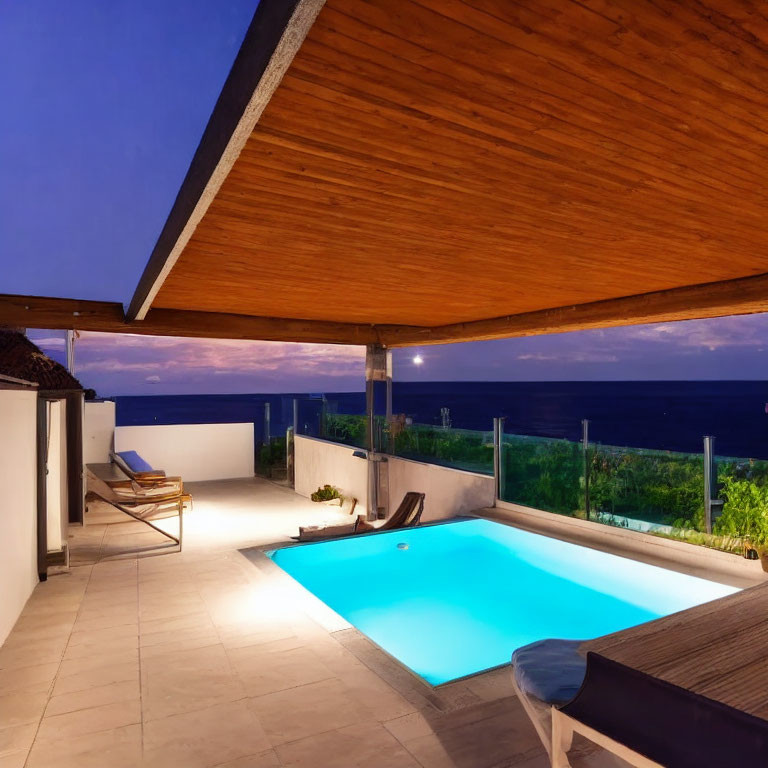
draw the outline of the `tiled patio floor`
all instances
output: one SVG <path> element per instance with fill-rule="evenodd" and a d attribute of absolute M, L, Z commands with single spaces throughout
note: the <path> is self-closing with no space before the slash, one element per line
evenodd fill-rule
<path fill-rule="evenodd" d="M 535 733 L 511 691 L 507 670 L 500 670 L 431 691 L 351 628 L 330 632 L 308 616 L 292 582 L 272 568 L 253 564 L 237 550 L 283 542 L 302 524 L 316 522 L 322 512 L 287 489 L 258 479 L 191 485 L 196 507 L 185 519 L 185 552 L 149 556 L 163 536 L 97 507 L 88 512 L 88 526 L 71 531 L 72 569 L 38 586 L 0 653 L 0 768 L 120 768 L 124 766 L 262 768 L 269 766 L 403 768 L 503 768 L 544 768 L 549 764 Z M 573 761 L 574 766 L 614 766 L 602 752 Z"/>

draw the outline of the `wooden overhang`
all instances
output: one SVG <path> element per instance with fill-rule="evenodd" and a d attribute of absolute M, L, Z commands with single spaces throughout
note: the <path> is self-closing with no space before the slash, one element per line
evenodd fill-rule
<path fill-rule="evenodd" d="M 715 0 L 660 3 L 643 0 L 546 0 L 518 3 L 503 0 L 262 0 L 127 314 L 118 305 L 0 296 L 0 323 L 173 335 L 404 345 L 450 342 L 768 311 L 768 11 L 746 0 Z"/>

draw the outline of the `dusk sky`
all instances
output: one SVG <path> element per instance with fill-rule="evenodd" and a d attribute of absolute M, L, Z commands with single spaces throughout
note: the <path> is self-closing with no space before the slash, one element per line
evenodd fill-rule
<path fill-rule="evenodd" d="M 0 256 L 4 268 L 0 292 L 128 302 L 161 230 L 258 0 L 112 0 L 103 4 L 88 1 L 12 0 L 0 4 Z M 396 380 L 768 379 L 767 316 L 759 315 L 396 351 Z M 77 346 L 77 375 L 102 395 L 137 393 L 325 391 L 362 389 L 364 349 L 338 346 L 176 339 L 84 333 Z M 63 332 L 38 331 L 31 334 L 45 350 L 61 358 L 64 349 Z M 417 367 L 411 359 L 418 352 L 425 362 Z"/>
<path fill-rule="evenodd" d="M 716 379 L 768 379 L 768 315 L 763 314 L 492 341 L 396 350 L 394 354 L 394 377 L 400 381 L 506 381 Z M 76 372 L 85 386 L 95 388 L 100 395 L 139 394 L 358 391 L 363 389 L 364 347 L 148 337 L 124 335 L 84 333 L 76 344 Z M 64 360 L 64 332 L 36 331 L 29 335 L 57 359 Z M 420 366 L 412 361 L 416 353 L 424 359 Z"/>

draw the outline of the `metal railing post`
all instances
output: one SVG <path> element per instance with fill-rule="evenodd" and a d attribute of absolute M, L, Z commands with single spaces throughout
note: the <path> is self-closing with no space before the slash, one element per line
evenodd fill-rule
<path fill-rule="evenodd" d="M 495 489 L 495 499 L 499 501 L 502 497 L 502 439 L 503 433 L 504 417 L 497 417 L 493 419 L 493 444 L 494 448 L 493 461 L 493 466 Z"/>
<path fill-rule="evenodd" d="M 295 445 L 294 440 L 295 432 L 293 427 L 289 426 L 286 430 L 286 470 L 287 478 L 291 486 L 295 488 L 295 453 L 294 455 Z"/>
<path fill-rule="evenodd" d="M 582 444 L 584 468 L 585 488 L 585 509 L 586 519 L 590 520 L 590 491 L 589 452 L 589 419 L 582 419 Z"/>
<path fill-rule="evenodd" d="M 716 486 L 716 482 L 714 472 L 714 436 L 704 436 L 703 440 L 704 444 L 704 504 L 706 533 L 712 534 L 712 511 L 713 491 Z"/>

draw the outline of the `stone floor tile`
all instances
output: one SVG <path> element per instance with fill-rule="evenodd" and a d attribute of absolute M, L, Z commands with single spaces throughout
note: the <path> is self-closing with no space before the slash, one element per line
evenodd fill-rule
<path fill-rule="evenodd" d="M 31 641 L 25 644 L 13 647 L 9 646 L 0 647 L 0 670 L 13 669 L 29 666 L 35 666 L 47 663 L 59 662 L 63 656 L 67 641 L 67 637 L 59 637 L 38 641 Z"/>
<path fill-rule="evenodd" d="M 350 695 L 342 682 L 336 678 L 278 692 L 251 699 L 251 705 L 274 746 L 324 732 L 371 720 L 371 712 L 362 706 Z"/>
<path fill-rule="evenodd" d="M 281 768 L 282 764 L 277 754 L 274 750 L 269 750 L 261 753 L 240 758 L 217 765 L 216 768 Z"/>
<path fill-rule="evenodd" d="M 139 700 L 141 695 L 138 676 L 133 680 L 117 682 L 102 686 L 92 687 L 82 690 L 53 696 L 49 701 L 45 711 L 45 718 L 92 707 L 126 701 Z"/>
<path fill-rule="evenodd" d="M 419 768 L 419 764 L 409 752 L 385 729 L 379 723 L 365 723 L 323 733 L 276 747 L 279 758 L 285 768 L 348 768 L 348 766 L 358 766 L 362 768 Z"/>
<path fill-rule="evenodd" d="M 68 737 L 51 741 L 36 741 L 31 750 L 25 768 L 136 768 L 141 765 L 141 725 L 130 725 L 124 727 L 85 734 L 77 738 Z"/>
<path fill-rule="evenodd" d="M 18 668 L 0 669 L 0 693 L 5 695 L 17 692 L 46 692 L 50 689 L 59 668 L 59 662 L 52 662 L 48 663 Z"/>
<path fill-rule="evenodd" d="M 0 728 L 7 728 L 37 722 L 42 716 L 48 697 L 46 692 L 18 692 L 0 695 Z"/>
<path fill-rule="evenodd" d="M 171 763 L 187 761 L 203 768 L 269 751 L 271 744 L 245 699 L 235 702 L 220 704 L 205 709 L 146 722 L 144 728 L 144 751 L 147 762 L 162 765 L 164 760 Z"/>
<path fill-rule="evenodd" d="M 29 751 L 25 749 L 4 754 L 0 754 L 0 768 L 24 768 Z"/>
<path fill-rule="evenodd" d="M 137 698 L 129 700 L 44 717 L 41 723 L 35 740 L 36 744 L 45 741 L 56 741 L 69 738 L 75 741 L 86 734 L 112 730 L 141 722 L 141 701 Z"/>
<path fill-rule="evenodd" d="M 37 719 L 32 722 L 25 724 L 7 727 L 0 727 L 0 756 L 21 751 L 27 752 L 32 744 L 37 731 L 38 723 Z"/>
<path fill-rule="evenodd" d="M 242 684 L 233 672 L 224 648 L 220 644 L 203 648 L 164 655 L 142 661 L 142 691 L 145 721 L 162 718 L 244 698 L 245 694 Z"/>
<path fill-rule="evenodd" d="M 90 667 L 84 667 L 78 672 L 67 675 L 60 673 L 54 685 L 53 696 L 85 690 L 114 683 L 138 680 L 139 674 L 139 663 L 137 659 L 131 657 L 128 661 L 104 664 Z"/>
<path fill-rule="evenodd" d="M 310 649 L 302 647 L 291 647 L 296 641 L 291 639 L 285 648 L 286 640 L 264 646 L 248 647 L 229 650 L 228 654 L 236 673 L 242 681 L 248 696 L 255 697 L 290 688 L 333 678 L 333 674 Z"/>

